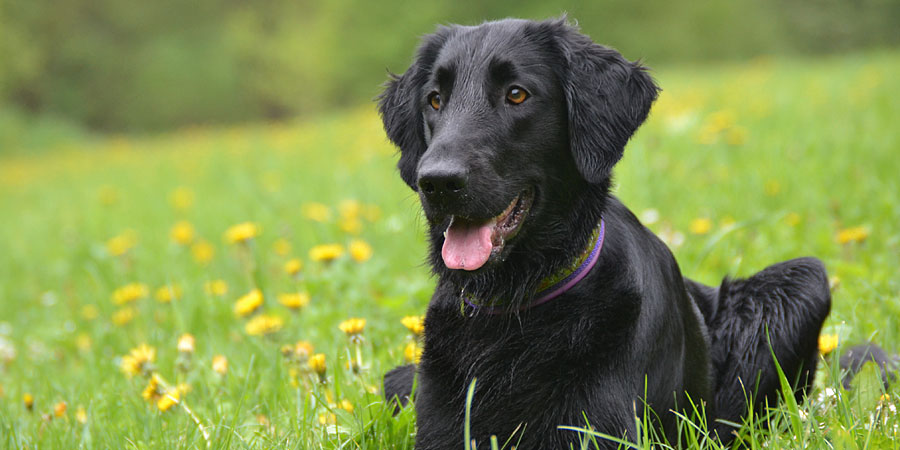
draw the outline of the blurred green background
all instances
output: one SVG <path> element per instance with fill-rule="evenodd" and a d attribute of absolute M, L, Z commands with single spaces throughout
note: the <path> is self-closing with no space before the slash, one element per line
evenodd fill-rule
<path fill-rule="evenodd" d="M 187 126 L 283 119 L 366 103 L 378 94 L 387 70 L 402 72 L 407 66 L 420 36 L 433 30 L 436 23 L 474 23 L 510 16 L 540 19 L 567 13 L 595 40 L 613 46 L 632 59 L 641 58 L 651 67 L 714 60 L 737 60 L 762 55 L 818 54 L 897 46 L 900 41 L 900 0 L 747 0 L 690 2 L 609 0 L 589 2 L 513 1 L 398 2 L 271 0 L 248 2 L 208 0 L 180 1 L 62 0 L 58 1 L 0 0 L 0 153 L 36 151 L 52 140 L 87 130 L 109 132 L 148 132 Z"/>

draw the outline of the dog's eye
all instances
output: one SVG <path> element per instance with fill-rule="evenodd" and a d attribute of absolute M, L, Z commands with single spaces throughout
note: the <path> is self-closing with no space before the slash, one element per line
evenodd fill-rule
<path fill-rule="evenodd" d="M 524 102 L 529 96 L 527 92 L 524 89 L 517 86 L 512 86 L 508 91 L 506 97 L 507 101 L 513 104 L 520 104 Z"/>
<path fill-rule="evenodd" d="M 435 92 L 430 93 L 428 97 L 428 101 L 431 107 L 435 110 L 439 110 L 441 106 L 441 97 L 439 93 L 435 91 Z"/>

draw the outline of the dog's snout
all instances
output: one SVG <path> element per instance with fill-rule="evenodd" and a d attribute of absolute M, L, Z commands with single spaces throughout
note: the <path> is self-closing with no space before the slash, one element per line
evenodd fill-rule
<path fill-rule="evenodd" d="M 419 173 L 418 184 L 421 193 L 431 198 L 438 198 L 458 196 L 465 191 L 467 183 L 467 173 L 460 168 L 439 167 L 425 171 Z"/>

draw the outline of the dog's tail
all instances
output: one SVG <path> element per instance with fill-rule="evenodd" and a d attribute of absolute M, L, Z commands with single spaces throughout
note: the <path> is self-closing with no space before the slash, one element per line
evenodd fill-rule
<path fill-rule="evenodd" d="M 874 343 L 867 343 L 850 347 L 844 350 L 840 356 L 839 360 L 839 364 L 842 374 L 842 384 L 845 389 L 850 389 L 854 378 L 862 369 L 866 363 L 872 362 L 879 368 L 882 380 L 885 390 L 888 389 L 891 383 L 895 383 L 897 377 L 896 373 L 900 367 L 900 358 L 897 354 L 892 355 Z"/>

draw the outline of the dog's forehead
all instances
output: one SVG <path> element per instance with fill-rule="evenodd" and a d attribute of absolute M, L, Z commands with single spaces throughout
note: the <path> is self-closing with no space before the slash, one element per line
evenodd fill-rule
<path fill-rule="evenodd" d="M 522 66 L 542 65 L 549 56 L 548 51 L 542 51 L 541 39 L 537 39 L 535 35 L 534 23 L 523 20 L 506 20 L 486 23 L 478 26 L 457 26 L 455 32 L 441 49 L 436 60 L 436 67 L 470 71 L 481 68 L 486 69 L 491 62 L 507 62 Z"/>

